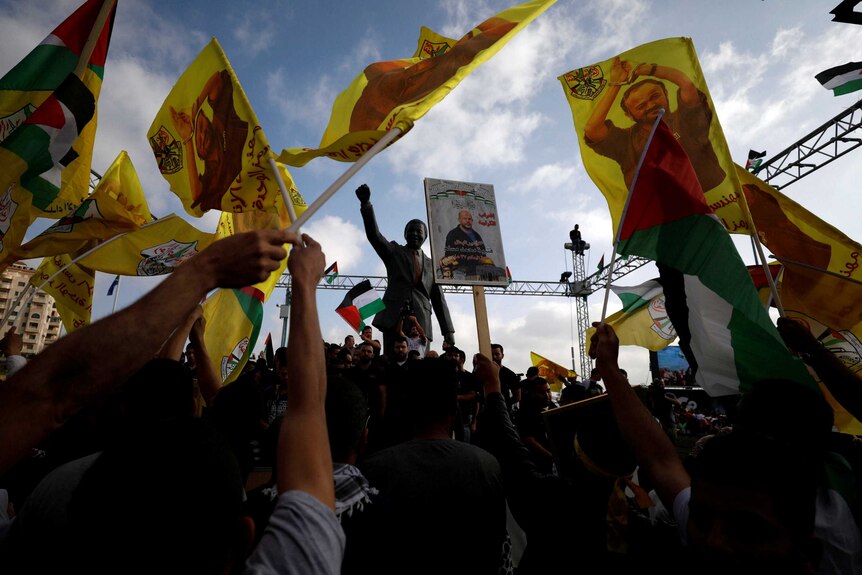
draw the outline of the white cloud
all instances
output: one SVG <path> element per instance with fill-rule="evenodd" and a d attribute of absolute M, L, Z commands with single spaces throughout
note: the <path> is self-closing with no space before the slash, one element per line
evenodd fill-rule
<path fill-rule="evenodd" d="M 240 45 L 243 51 L 253 56 L 269 49 L 273 44 L 276 32 L 276 20 L 270 19 L 262 19 L 258 17 L 254 17 L 248 14 L 244 14 L 239 22 L 235 24 L 233 34 L 235 39 Z"/>
<path fill-rule="evenodd" d="M 556 191 L 558 189 L 564 189 L 571 188 L 573 182 L 577 176 L 576 166 L 557 164 L 546 164 L 540 166 L 531 173 L 514 187 L 519 193 Z"/>
<path fill-rule="evenodd" d="M 337 216 L 328 215 L 323 217 L 310 220 L 303 230 L 319 242 L 326 256 L 327 266 L 336 261 L 339 262 L 340 273 L 347 275 L 358 275 L 364 264 L 362 247 L 367 243 L 364 232 L 354 224 Z"/>

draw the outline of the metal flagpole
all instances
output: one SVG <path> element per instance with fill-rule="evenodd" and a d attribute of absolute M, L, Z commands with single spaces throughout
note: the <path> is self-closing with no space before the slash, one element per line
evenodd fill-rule
<path fill-rule="evenodd" d="M 660 121 L 662 120 L 665 110 L 661 108 L 651 130 L 641 155 L 631 184 L 628 193 L 622 214 L 620 218 L 612 249 L 612 254 L 608 268 L 607 280 L 601 317 L 601 322 L 605 321 L 614 265 L 616 260 L 617 250 L 623 224 L 625 220 L 633 191 L 637 183 L 644 159 L 652 141 L 655 132 Z"/>

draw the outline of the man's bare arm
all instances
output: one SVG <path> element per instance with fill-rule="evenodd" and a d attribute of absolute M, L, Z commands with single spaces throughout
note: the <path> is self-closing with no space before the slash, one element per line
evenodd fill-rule
<path fill-rule="evenodd" d="M 607 90 L 593 110 L 590 117 L 585 125 L 584 133 L 587 140 L 594 143 L 602 141 L 608 136 L 608 129 L 605 123 L 608 114 L 619 92 L 622 83 L 627 80 L 631 72 L 631 64 L 616 57 L 613 62 Z"/>
<path fill-rule="evenodd" d="M 162 344 L 208 292 L 217 287 L 241 287 L 262 281 L 287 256 L 283 246 L 289 235 L 282 231 L 268 230 L 237 235 L 218 241 L 182 265 L 155 288 L 131 306 L 60 339 L 0 387 L 0 474 L 6 471 L 70 416 L 92 400 L 123 384 L 125 380 L 152 358 Z"/>
<path fill-rule="evenodd" d="M 301 240 L 294 239 L 288 265 L 292 278 L 292 293 L 289 342 L 287 346 L 288 392 L 288 403 L 290 407 L 283 420 L 280 432 L 277 458 L 279 491 L 300 490 L 308 493 L 334 510 L 335 503 L 333 475 L 325 413 L 326 381 L 325 362 L 316 302 L 316 286 L 323 274 L 325 259 L 319 244 L 304 234 Z"/>
<path fill-rule="evenodd" d="M 679 70 L 670 66 L 649 64 L 640 64 L 635 71 L 636 77 L 647 76 L 647 75 L 672 82 L 680 88 L 680 103 L 686 106 L 692 106 L 698 104 L 700 100 L 697 88 L 688 76 Z"/>
<path fill-rule="evenodd" d="M 590 356 L 597 359 L 597 366 L 605 384 L 615 418 L 623 438 L 631 449 L 638 463 L 651 479 L 662 502 L 667 509 L 672 509 L 674 499 L 679 492 L 690 485 L 690 478 L 681 461 L 674 447 L 646 406 L 640 400 L 619 368 L 617 360 L 619 348 L 619 342 L 612 328 L 605 323 L 593 323 L 597 329 L 591 339 Z"/>

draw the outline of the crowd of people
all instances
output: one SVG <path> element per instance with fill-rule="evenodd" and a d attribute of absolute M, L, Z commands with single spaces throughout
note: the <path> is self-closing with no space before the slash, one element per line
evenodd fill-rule
<path fill-rule="evenodd" d="M 4 573 L 78 572 L 287 573 L 564 573 L 583 570 L 737 573 L 862 573 L 862 538 L 858 526 L 862 449 L 856 438 L 834 431 L 832 410 L 818 391 L 782 380 L 760 381 L 719 425 L 705 428 L 696 449 L 681 455 L 675 443 L 681 406 L 658 384 L 641 390 L 631 386 L 618 363 L 619 343 L 611 327 L 599 323 L 590 347 L 597 367 L 588 380 L 565 387 L 558 410 L 547 381 L 531 368 L 523 379 L 504 365 L 504 346 L 493 344 L 492 357 L 468 356 L 451 342 L 436 354 L 416 317 L 403 316 L 389 346 L 381 344 L 370 326 L 336 344 L 322 341 L 314 293 L 325 266 L 321 248 L 312 238 L 275 230 L 226 237 L 194 257 L 134 305 L 69 335 L 27 362 L 9 361 L 16 370 L 0 386 L 0 516 L 0 565 Z M 252 361 L 235 381 L 222 387 L 205 347 L 199 300 L 214 287 L 238 287 L 260 281 L 284 259 L 289 241 L 293 293 L 289 342 L 271 360 Z M 850 412 L 862 417 L 862 386 L 806 330 L 789 319 L 778 322 L 789 348 L 801 353 Z M 561 442 L 548 416 L 574 412 L 571 440 Z M 8 359 L 21 354 L 13 331 L 1 342 Z"/>

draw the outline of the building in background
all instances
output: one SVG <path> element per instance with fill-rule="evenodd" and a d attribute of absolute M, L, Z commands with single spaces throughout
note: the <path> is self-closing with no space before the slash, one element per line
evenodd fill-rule
<path fill-rule="evenodd" d="M 18 303 L 18 307 L 13 311 L 0 331 L 3 334 L 14 325 L 23 340 L 23 355 L 29 357 L 38 353 L 59 338 L 62 325 L 62 321 L 56 308 L 54 298 L 41 290 L 37 291 L 31 301 L 22 310 L 21 306 L 27 301 L 27 295 Z M 35 270 L 19 262 L 6 269 L 0 277 L 0 318 L 6 317 L 7 311 L 25 290 Z"/>

